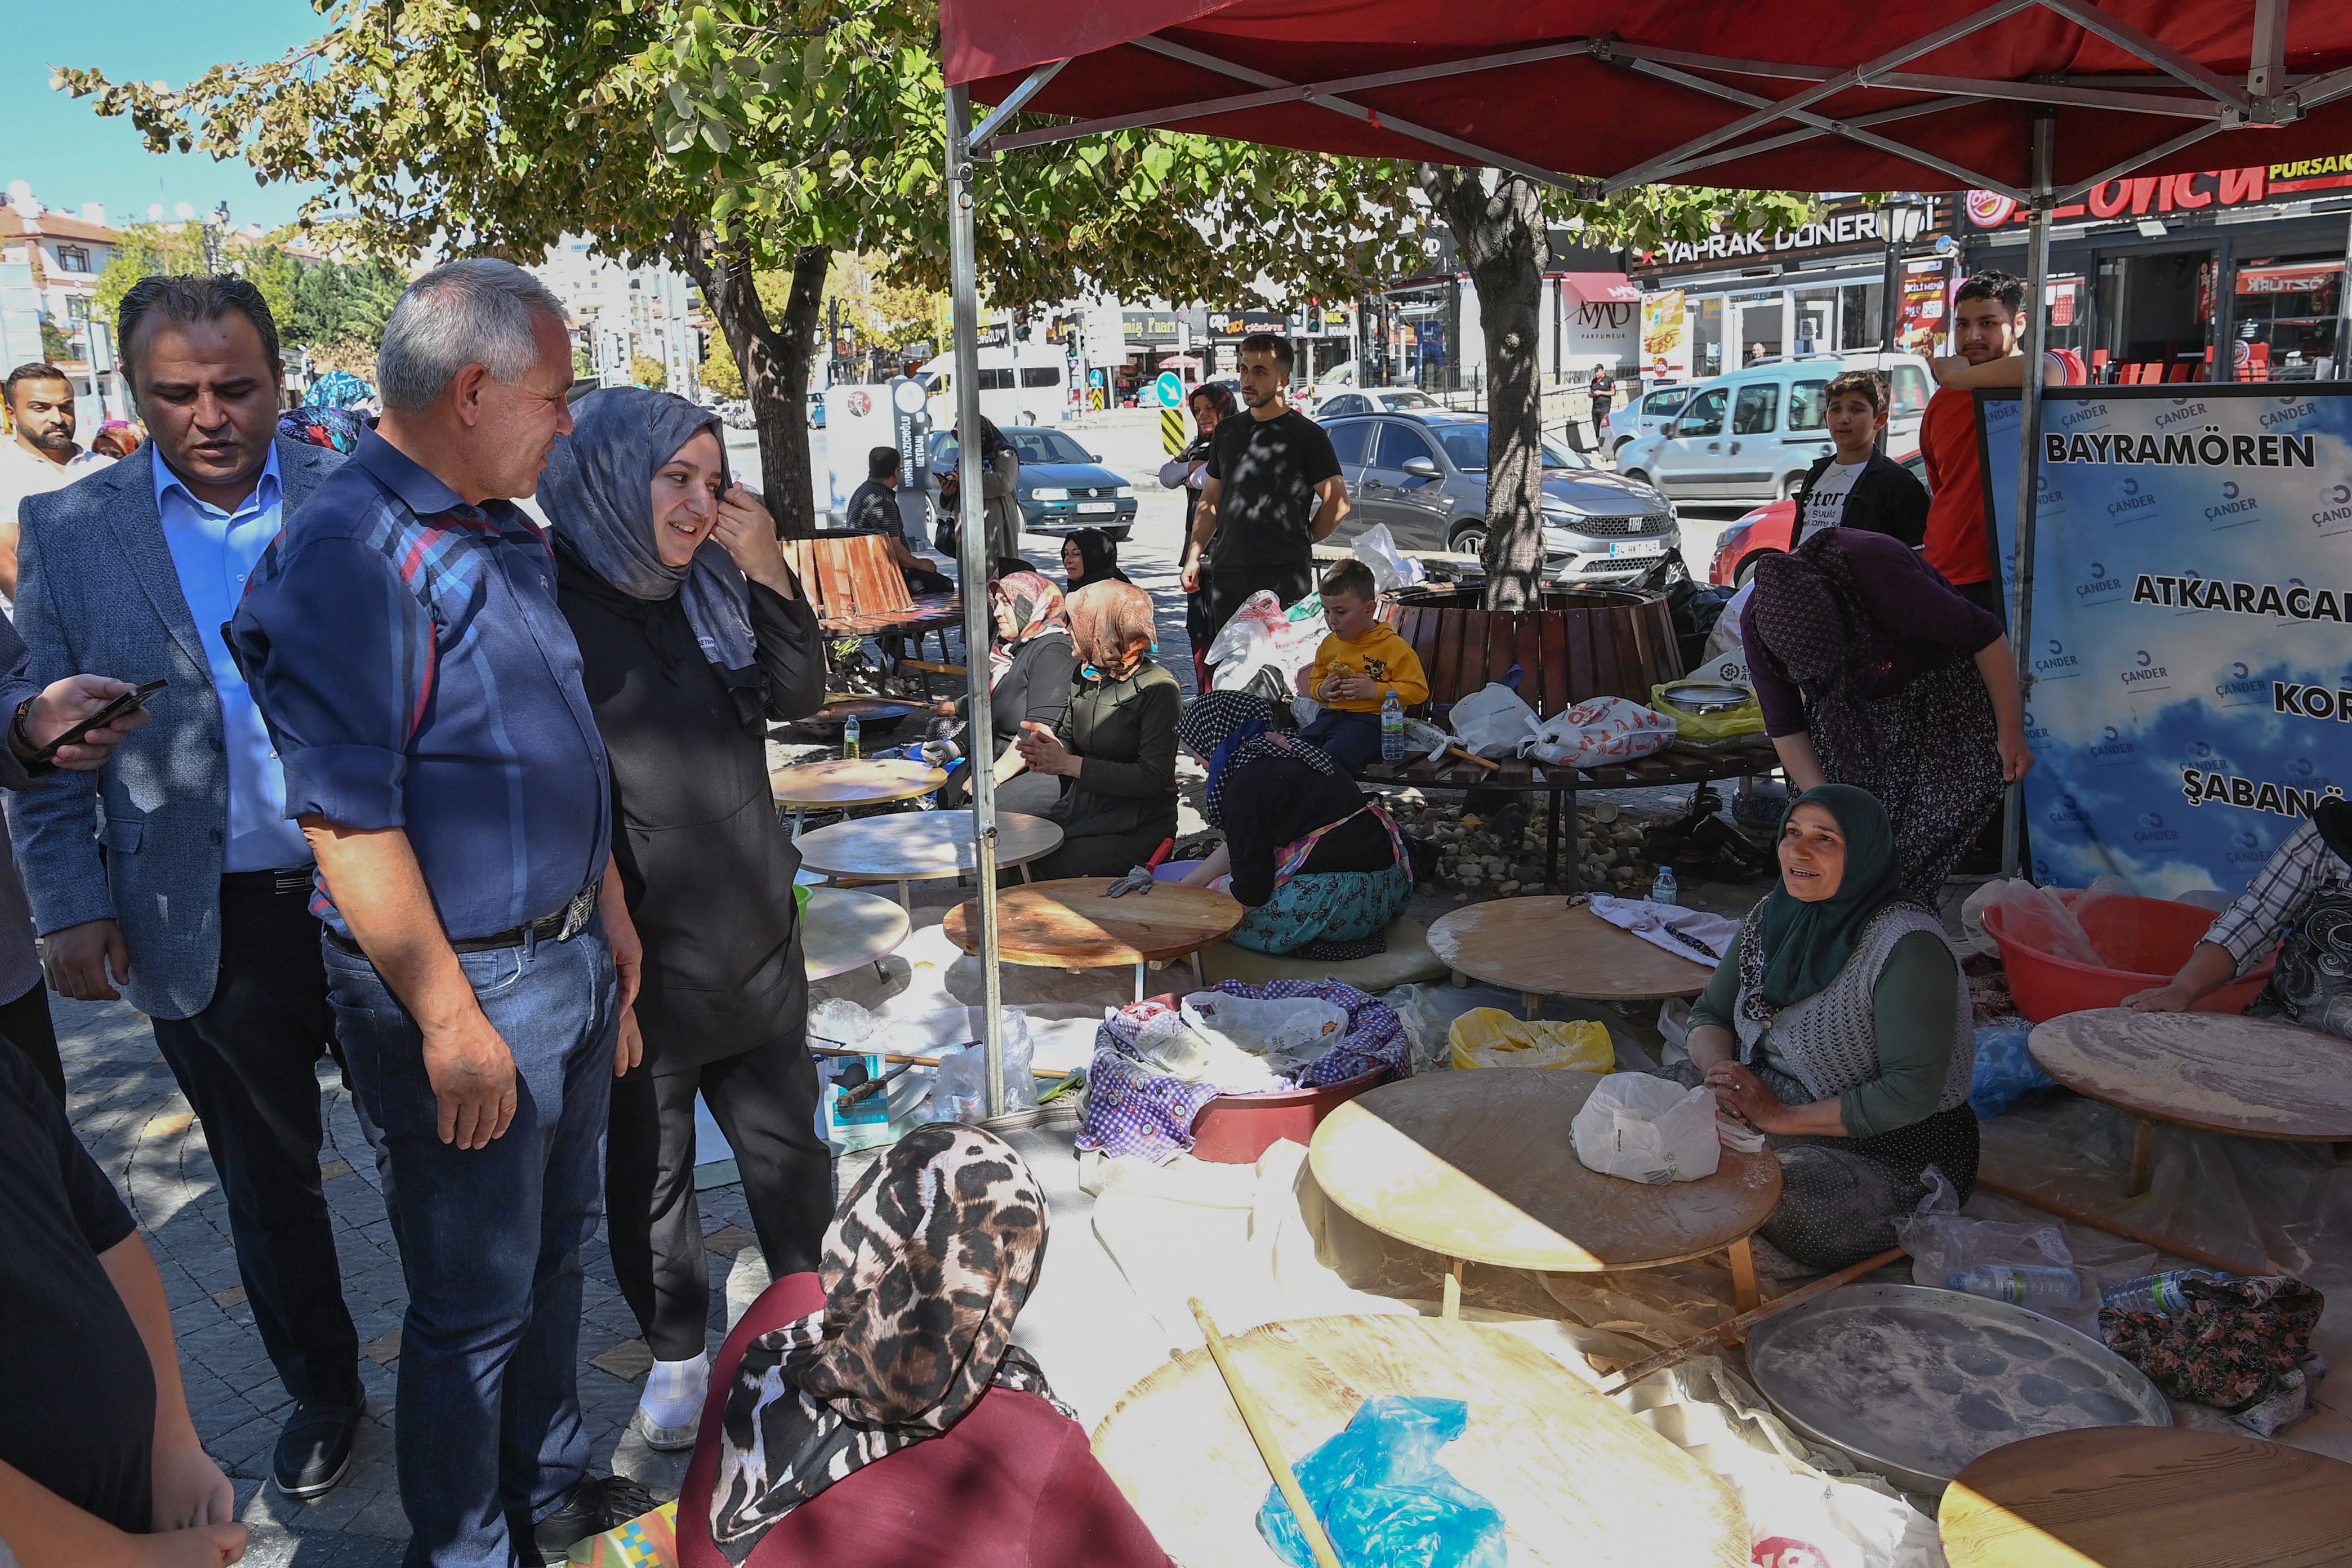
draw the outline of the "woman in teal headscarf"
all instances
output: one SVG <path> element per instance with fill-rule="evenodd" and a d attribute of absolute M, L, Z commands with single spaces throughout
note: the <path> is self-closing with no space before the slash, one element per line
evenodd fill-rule
<path fill-rule="evenodd" d="M 1832 783 L 1802 793 L 1784 813 L 1778 848 L 1781 882 L 1747 918 L 1733 950 L 1693 1009 L 1688 1061 L 1669 1075 L 1715 1089 L 1721 1112 L 1762 1132 L 1782 1163 L 1784 1195 L 1760 1230 L 1759 1268 L 1780 1274 L 1837 1268 L 1893 1247 L 1893 1220 L 1913 1210 L 1927 1190 L 1926 1168 L 1938 1167 L 1964 1202 L 1974 1186 L 1979 1128 L 1968 1103 L 1974 1061 L 1973 1014 L 1957 957 L 1934 910 L 1903 895 L 1892 832 L 1881 803 L 1862 788 Z"/>

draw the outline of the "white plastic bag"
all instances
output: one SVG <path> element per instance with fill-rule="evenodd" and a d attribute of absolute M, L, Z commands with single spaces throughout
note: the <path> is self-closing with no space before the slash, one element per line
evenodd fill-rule
<path fill-rule="evenodd" d="M 1311 663 L 1326 631 L 1318 595 L 1309 595 L 1286 611 L 1276 595 L 1264 589 L 1247 598 L 1211 644 L 1205 658 L 1213 668 L 1212 689 L 1221 690 L 1255 690 L 1276 700 L 1286 700 L 1295 693 L 1297 674 Z"/>
<path fill-rule="evenodd" d="M 1386 593 L 1398 588 L 1417 585 L 1426 581 L 1426 573 L 1420 560 L 1402 557 L 1386 525 L 1376 523 L 1351 542 L 1351 554 L 1372 568 L 1377 592 Z"/>
<path fill-rule="evenodd" d="M 940 1060 L 933 1106 L 938 1116 L 969 1123 L 979 1122 L 988 1117 L 985 1047 L 976 1044 Z M 1026 1016 L 1008 1010 L 1001 1017 L 1005 1112 L 1034 1109 L 1037 1101 Z"/>
<path fill-rule="evenodd" d="M 1929 1190 L 1914 1215 L 1893 1222 L 1897 1243 L 1913 1257 L 1914 1284 L 1943 1289 L 1950 1278 L 1981 1262 L 2074 1268 L 2074 1258 L 2057 1224 L 2035 1225 L 1973 1220 L 1958 1215 L 1957 1194 L 1939 1169 L 1930 1165 L 1926 1173 Z"/>
<path fill-rule="evenodd" d="M 1454 704 L 1448 717 L 1454 733 L 1465 749 L 1482 757 L 1496 758 L 1516 754 L 1519 747 L 1538 732 L 1536 713 L 1511 688 L 1492 681 L 1479 690 L 1466 695 Z"/>
<path fill-rule="evenodd" d="M 1581 1163 L 1594 1171 L 1654 1184 L 1701 1179 L 1716 1173 L 1720 1158 L 1714 1091 L 1703 1087 L 1686 1090 L 1674 1081 L 1640 1073 L 1617 1073 L 1605 1077 L 1572 1121 L 1572 1143 Z"/>
<path fill-rule="evenodd" d="M 1278 999 L 1247 998 L 1211 990 L 1190 993 L 1180 999 L 1180 1013 L 1186 1024 L 1213 1047 L 1221 1045 L 1256 1058 L 1276 1073 L 1294 1077 L 1339 1041 L 1345 1032 L 1349 1016 L 1343 1007 L 1314 997 Z"/>
<path fill-rule="evenodd" d="M 1520 747 L 1520 754 L 1549 763 L 1579 766 L 1633 761 L 1664 749 L 1678 732 L 1675 721 L 1643 705 L 1617 696 L 1602 696 L 1537 721 L 1535 737 Z"/>

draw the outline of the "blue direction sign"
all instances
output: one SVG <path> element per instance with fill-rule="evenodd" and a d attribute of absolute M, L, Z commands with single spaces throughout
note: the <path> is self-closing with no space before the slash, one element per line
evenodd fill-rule
<path fill-rule="evenodd" d="M 1158 398 L 1161 407 L 1171 409 L 1181 407 L 1183 402 L 1183 384 L 1180 376 L 1173 371 L 1163 371 L 1157 378 L 1155 384 Z"/>

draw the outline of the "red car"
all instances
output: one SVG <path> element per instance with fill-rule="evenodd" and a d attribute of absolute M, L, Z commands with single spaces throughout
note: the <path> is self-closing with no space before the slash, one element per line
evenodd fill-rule
<path fill-rule="evenodd" d="M 1748 581 L 1757 560 L 1766 553 L 1788 552 L 1797 514 L 1794 499 L 1783 499 L 1758 507 L 1739 518 L 1721 534 L 1710 570 L 1710 583 L 1726 587 L 1742 586 Z M 1922 454 L 1916 453 L 1900 461 L 1924 487 L 1927 487 Z"/>

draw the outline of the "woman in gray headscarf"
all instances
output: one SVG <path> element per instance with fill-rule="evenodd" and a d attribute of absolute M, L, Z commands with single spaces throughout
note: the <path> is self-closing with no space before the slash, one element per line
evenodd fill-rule
<path fill-rule="evenodd" d="M 614 1089 L 608 1148 L 607 1197 L 614 1271 L 656 1359 L 636 1416 L 646 1441 L 663 1448 L 690 1447 L 707 1379 L 708 1268 L 693 1181 L 696 1095 L 709 1102 L 737 1158 L 758 1237 L 772 1271 L 814 1269 L 833 1206 L 829 1152 L 814 1131 L 817 1078 L 805 1045 L 806 981 L 793 888 L 800 858 L 774 813 L 764 755 L 764 722 L 805 717 L 822 705 L 824 665 L 818 621 L 784 561 L 761 498 L 730 480 L 718 416 L 670 394 L 607 388 L 574 405 L 575 432 L 557 442 L 538 494 L 553 527 L 561 605 L 579 644 L 586 689 L 611 758 L 615 804 L 614 854 L 646 952 L 637 1008 L 644 1058 Z"/>

